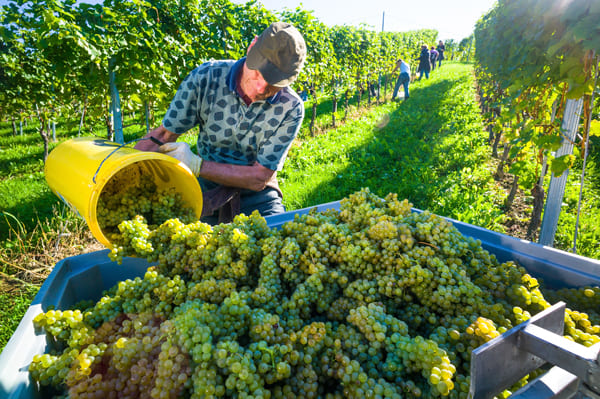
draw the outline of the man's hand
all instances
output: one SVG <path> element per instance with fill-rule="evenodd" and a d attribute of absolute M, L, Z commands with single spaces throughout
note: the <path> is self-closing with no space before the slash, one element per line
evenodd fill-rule
<path fill-rule="evenodd" d="M 141 140 L 133 147 L 136 149 L 142 151 L 158 151 L 159 144 L 157 142 L 167 143 L 168 142 L 175 142 L 179 136 L 176 134 L 169 131 L 162 125 L 151 131 Z M 155 141 L 150 139 L 152 137 L 158 141 Z"/>
<path fill-rule="evenodd" d="M 164 144 L 158 148 L 158 152 L 160 152 L 173 157 L 184 163 L 192 172 L 195 176 L 199 176 L 201 167 L 203 162 L 202 158 L 194 154 L 191 150 L 188 144 L 184 142 L 170 142 Z"/>

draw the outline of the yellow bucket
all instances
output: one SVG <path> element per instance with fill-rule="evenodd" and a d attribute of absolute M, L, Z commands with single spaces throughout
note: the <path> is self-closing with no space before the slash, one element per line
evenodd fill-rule
<path fill-rule="evenodd" d="M 100 227 L 97 218 L 98 201 L 106 184 L 116 177 L 125 179 L 129 186 L 138 182 L 142 175 L 152 175 L 157 188 L 173 188 L 180 193 L 186 205 L 194 210 L 199 219 L 202 211 L 202 193 L 200 185 L 188 167 L 175 158 L 160 153 L 140 151 L 100 138 L 75 138 L 59 144 L 48 156 L 45 166 L 45 175 L 49 188 L 77 213 L 85 219 L 92 233 L 104 246 L 111 247 L 110 243 Z"/>

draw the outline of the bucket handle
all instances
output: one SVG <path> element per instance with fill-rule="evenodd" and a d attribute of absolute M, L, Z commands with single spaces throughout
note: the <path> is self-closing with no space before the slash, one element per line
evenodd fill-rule
<path fill-rule="evenodd" d="M 104 163 L 109 157 L 122 148 L 132 143 L 137 142 L 143 140 L 150 140 L 154 143 L 158 145 L 163 145 L 164 143 L 154 137 L 150 136 L 152 137 L 145 138 L 135 139 L 123 144 L 121 144 L 118 146 L 105 157 L 100 163 L 92 179 L 93 183 L 96 184 L 96 177 Z"/>

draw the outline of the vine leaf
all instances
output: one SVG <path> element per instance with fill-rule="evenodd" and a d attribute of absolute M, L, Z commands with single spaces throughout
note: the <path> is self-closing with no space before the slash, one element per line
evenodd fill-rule
<path fill-rule="evenodd" d="M 575 156 L 571 154 L 567 154 L 556 158 L 552 161 L 551 166 L 551 170 L 556 177 L 560 177 L 564 171 L 568 170 L 574 164 Z"/>
<path fill-rule="evenodd" d="M 541 148 L 546 149 L 552 151 L 556 151 L 560 148 L 562 141 L 561 137 L 557 135 L 544 135 L 536 139 L 536 144 Z"/>

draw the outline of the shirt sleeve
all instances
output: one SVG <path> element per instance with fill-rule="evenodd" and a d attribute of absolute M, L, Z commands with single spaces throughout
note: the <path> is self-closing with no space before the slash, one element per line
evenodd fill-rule
<path fill-rule="evenodd" d="M 181 83 L 163 119 L 163 124 L 166 129 L 177 134 L 181 134 L 186 132 L 202 122 L 199 116 L 200 101 L 204 94 L 207 81 L 206 75 L 204 72 L 204 66 L 200 66 L 193 70 Z"/>
<path fill-rule="evenodd" d="M 304 116 L 304 106 L 302 101 L 298 101 L 296 106 L 289 111 L 277 129 L 274 129 L 270 135 L 266 135 L 262 143 L 260 144 L 257 156 L 257 162 L 269 169 L 276 171 L 282 170 L 288 152 L 293 141 L 299 132 Z"/>

